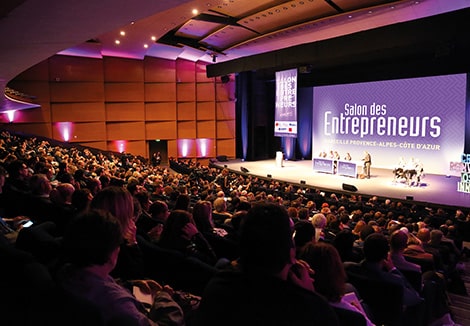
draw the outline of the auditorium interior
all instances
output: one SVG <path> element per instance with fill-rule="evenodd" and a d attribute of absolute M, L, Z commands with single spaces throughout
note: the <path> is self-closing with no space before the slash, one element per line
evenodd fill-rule
<path fill-rule="evenodd" d="M 457 74 L 470 74 L 470 0 L 182 0 L 160 1 L 138 0 L 98 0 L 66 1 L 4 0 L 0 7 L 0 87 L 3 91 L 0 101 L 0 129 L 26 135 L 31 135 L 114 153 L 129 153 L 147 158 L 156 152 L 161 152 L 163 165 L 173 159 L 190 160 L 269 180 L 273 178 L 334 193 L 359 194 L 419 203 L 433 207 L 470 208 L 470 193 L 457 192 L 458 176 L 446 174 L 428 174 L 418 186 L 395 181 L 392 170 L 372 165 L 371 179 L 354 178 L 313 172 L 311 150 L 305 157 L 297 147 L 282 166 L 277 165 L 275 153 L 283 148 L 283 139 L 274 136 L 275 73 L 282 70 L 298 69 L 298 88 L 311 89 L 321 86 Z M 470 101 L 467 97 L 466 102 L 464 147 L 461 153 L 470 153 Z M 464 311 L 461 321 L 470 323 L 468 300 L 456 309 Z"/>

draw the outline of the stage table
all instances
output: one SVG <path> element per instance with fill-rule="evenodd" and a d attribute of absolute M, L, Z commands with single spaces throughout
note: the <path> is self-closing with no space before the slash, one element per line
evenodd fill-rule
<path fill-rule="evenodd" d="M 347 161 L 337 160 L 337 168 L 335 172 L 334 165 L 336 160 L 331 159 L 327 158 L 313 158 L 313 168 L 315 172 L 319 172 L 332 174 L 336 174 L 344 176 L 352 177 L 353 178 L 357 178 L 357 173 L 358 163 L 351 161 Z"/>

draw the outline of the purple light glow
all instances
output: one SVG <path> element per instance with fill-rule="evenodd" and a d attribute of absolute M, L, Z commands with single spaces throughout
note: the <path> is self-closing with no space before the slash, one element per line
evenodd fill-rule
<path fill-rule="evenodd" d="M 197 156 L 200 157 L 207 157 L 209 153 L 209 147 L 211 144 L 211 140 L 206 138 L 202 139 L 196 139 L 197 151 Z"/>
<path fill-rule="evenodd" d="M 63 140 L 63 141 L 67 142 L 70 140 L 70 136 L 72 132 L 72 122 L 60 122 L 58 123 L 57 124 L 57 128 L 58 128 Z"/>
<path fill-rule="evenodd" d="M 126 149 L 127 141 L 125 140 L 116 140 L 115 143 L 116 148 L 118 152 L 122 153 L 126 151 Z"/>
<path fill-rule="evenodd" d="M 8 110 L 10 111 L 5 111 L 6 114 L 9 122 L 12 123 L 14 122 L 15 112 L 15 110 Z"/>

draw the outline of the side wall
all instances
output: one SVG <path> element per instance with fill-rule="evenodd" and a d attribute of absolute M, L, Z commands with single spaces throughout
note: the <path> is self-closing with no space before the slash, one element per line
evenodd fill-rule
<path fill-rule="evenodd" d="M 35 96 L 40 108 L 16 112 L 14 123 L 7 124 L 6 117 L 2 116 L 3 128 L 47 137 L 59 140 L 64 140 L 62 129 L 65 121 L 70 129 L 70 142 L 105 150 L 120 151 L 124 148 L 126 152 L 149 157 L 148 141 L 166 140 L 168 148 L 168 157 L 185 157 L 202 161 L 218 155 L 224 155 L 235 158 L 235 81 L 232 75 L 228 83 L 222 83 L 220 78 L 206 78 L 206 64 L 182 60 L 169 60 L 150 57 L 140 60 L 109 57 L 98 59 L 56 55 L 40 63 L 26 71 L 10 82 L 9 86 L 24 93 Z M 207 151 L 201 151 L 201 139 Z"/>

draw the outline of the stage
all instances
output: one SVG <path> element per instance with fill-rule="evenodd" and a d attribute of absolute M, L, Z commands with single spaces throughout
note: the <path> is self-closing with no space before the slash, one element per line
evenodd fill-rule
<path fill-rule="evenodd" d="M 394 180 L 394 173 L 389 169 L 374 168 L 372 165 L 370 179 L 359 179 L 325 173 L 313 172 L 313 160 L 289 161 L 284 161 L 283 167 L 276 166 L 276 159 L 259 161 L 252 161 L 230 160 L 226 162 L 218 162 L 214 164 L 222 168 L 225 164 L 231 170 L 240 172 L 240 166 L 249 170 L 248 174 L 266 178 L 268 174 L 274 179 L 300 184 L 301 180 L 305 181 L 306 185 L 327 191 L 342 193 L 349 191 L 343 190 L 343 184 L 352 185 L 357 188 L 357 194 L 370 196 L 375 195 L 404 201 L 408 198 L 412 197 L 414 201 L 425 203 L 439 204 L 447 206 L 454 206 L 466 208 L 470 208 L 470 193 L 457 192 L 457 184 L 461 178 L 454 176 L 448 177 L 444 175 L 425 174 L 419 186 L 409 186 L 404 182 Z"/>

